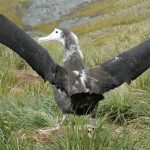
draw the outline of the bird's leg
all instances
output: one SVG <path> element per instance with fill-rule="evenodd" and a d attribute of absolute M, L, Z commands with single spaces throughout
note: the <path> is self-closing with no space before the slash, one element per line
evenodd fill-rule
<path fill-rule="evenodd" d="M 67 115 L 65 114 L 63 114 L 61 121 L 57 126 L 57 127 L 55 128 L 60 129 L 66 119 Z"/>
<path fill-rule="evenodd" d="M 98 105 L 97 103 L 95 107 L 91 113 L 91 117 L 88 124 L 84 126 L 88 131 L 88 134 L 90 138 L 91 136 L 92 135 L 94 130 L 95 130 L 96 124 L 96 117 L 98 106 Z"/>
<path fill-rule="evenodd" d="M 67 115 L 65 114 L 63 114 L 63 117 L 62 117 L 60 125 L 62 126 L 64 122 L 66 119 Z"/>
<path fill-rule="evenodd" d="M 98 102 L 95 107 L 91 113 L 91 118 L 96 118 L 98 106 Z"/>
<path fill-rule="evenodd" d="M 97 103 L 95 107 L 91 113 L 90 125 L 94 127 L 95 125 L 96 127 L 96 119 L 97 115 L 98 103 Z"/>

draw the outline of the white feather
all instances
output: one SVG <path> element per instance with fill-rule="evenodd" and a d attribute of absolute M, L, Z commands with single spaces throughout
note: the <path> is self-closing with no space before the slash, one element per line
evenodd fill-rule
<path fill-rule="evenodd" d="M 84 59 L 84 57 L 82 51 L 80 50 L 78 37 L 72 32 L 71 33 L 75 40 L 77 45 L 78 49 L 77 49 L 81 58 Z"/>

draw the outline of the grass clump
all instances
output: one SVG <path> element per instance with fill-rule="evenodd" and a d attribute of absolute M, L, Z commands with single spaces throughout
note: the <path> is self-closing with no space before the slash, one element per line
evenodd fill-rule
<path fill-rule="evenodd" d="M 115 134 L 116 130 L 114 127 L 110 127 L 105 124 L 105 122 L 100 122 L 92 133 L 88 133 L 86 128 L 85 127 L 80 125 L 80 126 L 74 128 L 70 127 L 67 128 L 67 131 L 70 131 L 65 133 L 65 138 L 62 139 L 60 136 L 56 136 L 56 138 L 53 145 L 52 143 L 50 146 L 53 150 L 58 149 L 64 150 L 65 149 L 73 150 L 77 149 L 86 150 L 84 149 L 91 150 L 89 149 L 93 150 L 98 149 L 96 150 L 105 149 L 118 149 L 118 150 L 124 147 L 124 148 L 131 149 L 133 148 L 131 143 L 133 142 L 128 135 L 125 134 L 125 131 L 123 131 L 122 130 L 123 136 L 116 136 Z"/>

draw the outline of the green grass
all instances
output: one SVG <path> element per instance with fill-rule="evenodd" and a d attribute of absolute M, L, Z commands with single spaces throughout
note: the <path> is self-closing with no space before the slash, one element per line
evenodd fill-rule
<path fill-rule="evenodd" d="M 64 124 L 63 128 L 59 132 L 55 132 L 47 137 L 43 137 L 36 132 L 38 128 L 53 127 L 58 122 L 60 121 L 61 113 L 54 100 L 51 87 L 49 83 L 44 83 L 28 65 L 17 55 L 7 48 L 1 45 L 0 48 L 0 150 L 32 149 L 73 150 L 128 150 L 149 150 L 150 148 L 150 71 L 148 70 L 130 85 L 125 84 L 120 87 L 105 94 L 105 100 L 100 101 L 97 118 L 97 122 L 95 130 L 88 133 L 87 129 L 84 125 L 89 123 L 90 117 L 88 116 L 79 117 L 70 115 Z M 98 1 L 91 5 L 85 6 L 63 18 L 71 18 L 87 16 L 93 16 L 99 13 L 103 14 L 100 19 L 89 23 L 85 25 L 76 26 L 72 30 L 79 35 L 80 44 L 85 57 L 85 64 L 89 67 L 103 62 L 148 38 L 150 33 L 149 23 L 150 25 L 149 10 L 149 2 L 145 0 L 144 1 L 136 0 L 120 1 L 122 0 L 106 0 L 101 3 Z M 63 49 L 61 44 L 50 42 L 42 45 L 48 49 L 51 54 L 58 63 L 62 63 Z M 47 25 L 43 26 L 43 31 L 48 31 Z M 51 25 L 52 29 L 58 22 Z M 39 29 L 39 26 L 34 29 Z"/>
<path fill-rule="evenodd" d="M 22 27 L 23 25 L 22 19 L 21 19 L 23 15 L 24 11 L 27 7 L 27 2 L 30 0 L 12 0 L 14 1 L 7 0 L 3 1 L 5 0 L 0 0 L 0 13 L 4 14 L 13 21 L 17 23 L 18 25 L 18 26 Z"/>

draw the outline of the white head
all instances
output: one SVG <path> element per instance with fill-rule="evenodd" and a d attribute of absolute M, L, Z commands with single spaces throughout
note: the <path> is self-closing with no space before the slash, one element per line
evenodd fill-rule
<path fill-rule="evenodd" d="M 55 28 L 53 32 L 52 33 L 45 37 L 39 38 L 38 41 L 39 43 L 42 42 L 55 40 L 61 42 L 64 46 L 66 50 L 67 48 L 67 51 L 65 51 L 65 56 L 69 51 L 69 55 L 72 51 L 76 50 L 78 51 L 82 59 L 83 59 L 83 55 L 78 44 L 79 43 L 78 40 L 77 36 L 72 32 L 71 32 L 66 29 L 61 29 Z"/>
<path fill-rule="evenodd" d="M 61 29 L 55 28 L 53 32 L 47 36 L 45 37 L 39 38 L 38 41 L 39 43 L 42 42 L 53 40 L 59 41 L 60 42 L 64 45 L 63 31 Z"/>

